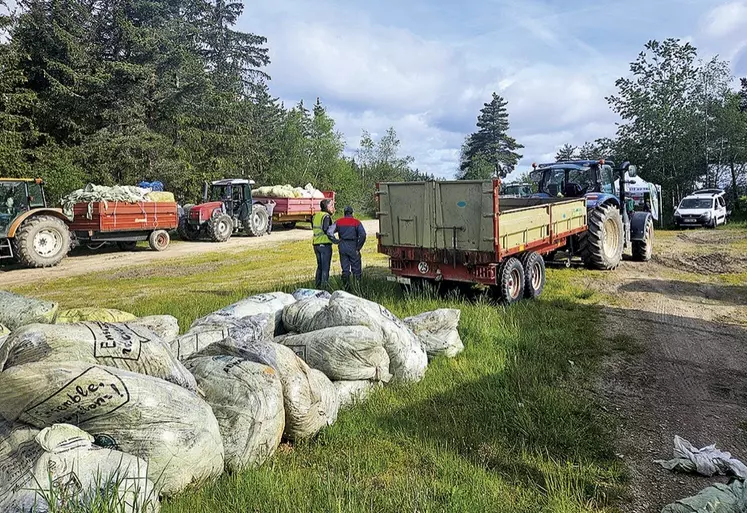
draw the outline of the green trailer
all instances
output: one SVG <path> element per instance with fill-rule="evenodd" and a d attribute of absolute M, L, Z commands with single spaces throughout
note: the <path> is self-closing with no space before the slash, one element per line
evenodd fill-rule
<path fill-rule="evenodd" d="M 500 198 L 500 180 L 474 180 L 377 183 L 378 251 L 390 257 L 391 279 L 410 286 L 424 282 L 452 284 L 480 284 L 488 286 L 506 303 L 539 296 L 545 284 L 544 255 L 566 248 L 572 250 L 574 236 L 587 230 L 586 198 Z"/>

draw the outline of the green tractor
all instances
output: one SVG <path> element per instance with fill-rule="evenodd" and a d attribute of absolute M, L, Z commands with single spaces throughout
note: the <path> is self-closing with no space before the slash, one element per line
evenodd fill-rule
<path fill-rule="evenodd" d="M 0 260 L 6 259 L 15 260 L 25 267 L 32 268 L 55 267 L 69 252 L 71 245 L 71 237 L 66 221 L 68 220 L 61 209 L 48 208 L 42 179 L 0 178 Z"/>

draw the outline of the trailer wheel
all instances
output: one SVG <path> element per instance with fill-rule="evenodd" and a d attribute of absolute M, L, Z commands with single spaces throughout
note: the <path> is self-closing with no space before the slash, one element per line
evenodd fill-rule
<path fill-rule="evenodd" d="M 168 233 L 164 230 L 157 230 L 150 233 L 148 241 L 150 248 L 156 251 L 161 251 L 165 250 L 168 246 L 170 242 L 170 237 Z"/>
<path fill-rule="evenodd" d="M 13 240 L 17 259 L 24 266 L 30 268 L 39 268 L 55 266 L 63 259 L 70 249 L 70 233 L 66 224 L 61 220 L 55 217 L 42 215 L 36 215 L 26 220 L 17 232 Z"/>
<path fill-rule="evenodd" d="M 535 252 L 529 252 L 521 255 L 521 262 L 523 266 L 525 278 L 524 289 L 524 297 L 532 299 L 539 297 L 543 291 L 546 279 L 545 264 L 543 257 Z"/>
<path fill-rule="evenodd" d="M 604 205 L 590 211 L 588 217 L 588 230 L 579 235 L 579 253 L 587 267 L 600 270 L 612 270 L 616 268 L 622 259 L 625 238 L 622 217 L 618 209 L 613 205 Z"/>
<path fill-rule="evenodd" d="M 295 228 L 297 223 L 294 221 L 292 222 L 286 222 L 282 224 L 283 228 L 290 230 Z"/>
<path fill-rule="evenodd" d="M 250 215 L 245 223 L 245 229 L 247 234 L 254 237 L 260 237 L 266 234 L 269 221 L 269 215 L 265 206 L 261 204 L 254 204 Z"/>
<path fill-rule="evenodd" d="M 652 217 L 649 217 L 646 223 L 645 230 L 644 239 L 640 241 L 632 241 L 632 252 L 634 260 L 643 262 L 648 261 L 651 259 L 653 251 L 654 235 L 654 229 Z"/>
<path fill-rule="evenodd" d="M 525 281 L 525 276 L 523 267 L 521 263 L 518 259 L 512 257 L 504 261 L 499 270 L 497 287 L 498 299 L 505 304 L 512 304 L 522 299 L 524 295 Z"/>
<path fill-rule="evenodd" d="M 228 240 L 232 234 L 233 230 L 233 222 L 230 216 L 226 214 L 220 214 L 208 220 L 207 225 L 207 233 L 210 239 L 214 242 L 224 242 Z"/>

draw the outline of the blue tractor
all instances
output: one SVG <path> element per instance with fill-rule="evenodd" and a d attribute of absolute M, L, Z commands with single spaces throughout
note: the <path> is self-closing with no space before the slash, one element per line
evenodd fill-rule
<path fill-rule="evenodd" d="M 529 174 L 537 186 L 537 192 L 531 195 L 535 198 L 572 198 L 583 197 L 587 198 L 588 230 L 576 236 L 571 243 L 570 254 L 580 256 L 586 266 L 593 269 L 610 270 L 619 266 L 625 248 L 632 247 L 633 260 L 648 261 L 652 255 L 654 236 L 654 220 L 659 212 L 651 206 L 657 204 L 657 198 L 651 198 L 637 210 L 633 200 L 626 197 L 625 185 L 629 182 L 626 177 L 634 178 L 637 173 L 636 166 L 626 162 L 617 168 L 610 160 L 572 160 L 539 165 Z"/>

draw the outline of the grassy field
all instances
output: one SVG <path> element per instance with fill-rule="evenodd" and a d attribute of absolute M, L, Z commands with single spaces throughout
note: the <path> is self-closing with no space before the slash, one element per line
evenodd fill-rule
<path fill-rule="evenodd" d="M 387 263 L 370 242 L 364 256 L 368 278 L 360 291 L 365 297 L 380 302 L 401 316 L 446 306 L 462 309 L 461 334 L 467 350 L 455 359 L 435 359 L 423 381 L 414 385 L 389 387 L 374 393 L 365 404 L 341 413 L 338 422 L 313 440 L 295 445 L 282 444 L 276 455 L 261 468 L 236 475 L 225 475 L 216 482 L 166 502 L 163 512 L 318 511 L 434 512 L 438 511 L 553 512 L 611 512 L 626 479 L 612 449 L 611 420 L 587 389 L 607 344 L 600 337 L 601 317 L 590 292 L 573 286 L 574 271 L 550 270 L 544 298 L 505 309 L 483 299 L 439 298 L 427 293 L 407 298 L 396 287 L 381 279 Z M 310 244 L 304 241 L 272 249 L 252 250 L 225 258 L 218 253 L 158 266 L 123 269 L 113 273 L 42 282 L 14 288 L 15 292 L 58 301 L 65 307 L 94 306 L 118 308 L 138 314 L 173 314 L 185 330 L 193 319 L 253 293 L 306 286 L 316 267 Z"/>

